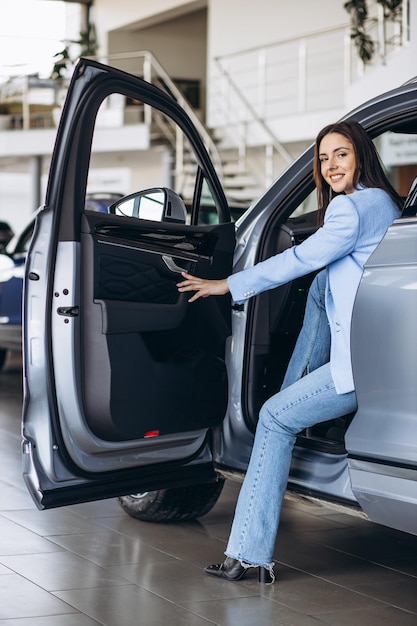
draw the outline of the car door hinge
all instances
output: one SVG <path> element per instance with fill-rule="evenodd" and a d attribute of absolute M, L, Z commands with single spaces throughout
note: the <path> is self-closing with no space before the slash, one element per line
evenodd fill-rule
<path fill-rule="evenodd" d="M 79 306 L 71 306 L 69 307 L 58 307 L 57 310 L 58 315 L 64 316 L 67 317 L 75 317 L 79 315 Z"/>

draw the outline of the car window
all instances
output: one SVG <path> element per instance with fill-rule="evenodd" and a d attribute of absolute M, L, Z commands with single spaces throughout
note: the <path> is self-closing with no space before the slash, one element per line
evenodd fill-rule
<path fill-rule="evenodd" d="M 405 201 L 403 213 L 403 217 L 409 217 L 417 215 L 417 175 L 413 182 L 408 195 Z"/>
<path fill-rule="evenodd" d="M 183 201 L 188 213 L 187 222 L 191 223 L 191 214 L 196 224 L 219 224 L 219 211 L 212 193 L 206 180 L 199 173 L 199 168 L 194 152 L 187 138 L 178 125 L 168 116 L 152 107 L 122 94 L 113 94 L 104 100 L 97 114 L 92 147 L 87 186 L 87 193 L 91 198 L 99 186 L 101 192 L 119 190 L 124 197 L 153 189 L 168 189 L 174 191 Z M 112 159 L 103 146 L 112 146 L 112 155 L 117 152 L 119 144 L 122 151 L 129 145 L 129 157 L 120 157 L 118 166 L 108 167 Z M 148 218 L 161 221 L 161 213 L 149 213 Z M 138 217 L 134 210 L 131 216 Z"/>
<path fill-rule="evenodd" d="M 219 217 L 214 199 L 213 198 L 206 182 L 204 180 L 202 188 L 202 194 L 199 203 L 199 208 L 196 223 L 201 225 L 214 224 L 219 224 Z M 232 221 L 235 222 L 246 212 L 249 207 L 249 203 L 244 203 L 233 201 L 229 201 L 228 204 Z M 185 200 L 185 204 L 187 211 L 187 223 L 190 223 L 191 219 L 192 200 Z"/>
<path fill-rule="evenodd" d="M 316 189 L 314 189 L 304 200 L 296 209 L 291 215 L 291 217 L 298 217 L 298 216 L 314 212 L 318 210 L 317 195 Z"/>
<path fill-rule="evenodd" d="M 96 211 L 100 212 L 107 213 L 110 205 L 111 205 L 123 196 L 125 194 L 114 192 L 93 192 L 91 193 L 87 193 L 85 204 L 85 209 L 87 210 Z"/>
<path fill-rule="evenodd" d="M 417 134 L 410 132 L 394 132 L 390 130 L 377 137 L 374 141 L 390 181 L 399 194 L 406 199 L 417 176 Z M 403 131 L 407 129 L 403 127 L 398 130 Z"/>

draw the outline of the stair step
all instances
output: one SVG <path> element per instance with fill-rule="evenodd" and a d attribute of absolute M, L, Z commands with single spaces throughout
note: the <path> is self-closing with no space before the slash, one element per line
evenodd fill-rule
<path fill-rule="evenodd" d="M 229 189 L 225 186 L 225 194 L 229 201 L 236 201 L 240 203 L 246 204 L 248 206 L 262 194 L 263 190 L 257 189 L 250 190 L 246 189 Z"/>
<path fill-rule="evenodd" d="M 223 162 L 223 171 L 228 174 L 235 175 L 245 173 L 245 171 L 239 163 L 238 161 L 226 160 L 226 158 Z"/>
<path fill-rule="evenodd" d="M 241 175 L 237 176 L 224 176 L 224 185 L 231 188 L 253 188 L 258 186 L 255 180 L 249 175 Z"/>
<path fill-rule="evenodd" d="M 250 171 L 242 171 L 242 161 L 239 162 L 236 146 L 223 144 L 223 142 L 216 140 L 222 159 L 222 181 L 226 196 L 231 203 L 239 203 L 248 206 L 263 193 L 264 189 L 261 189 Z M 184 159 L 181 172 L 175 172 L 175 159 L 172 163 L 172 172 L 174 176 L 179 176 L 182 186 L 180 193 L 185 198 L 193 197 L 194 189 L 194 179 L 196 172 L 197 165 L 187 153 L 184 154 Z M 169 126 L 162 129 L 156 124 L 152 124 L 151 142 L 155 145 L 166 145 L 173 144 L 173 137 L 171 137 L 171 129 Z"/>

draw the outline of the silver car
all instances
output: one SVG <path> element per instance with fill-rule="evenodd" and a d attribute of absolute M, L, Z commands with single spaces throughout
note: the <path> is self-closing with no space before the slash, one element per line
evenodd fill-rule
<path fill-rule="evenodd" d="M 216 503 L 225 479 L 242 480 L 248 463 L 259 409 L 266 398 L 278 391 L 300 327 L 312 274 L 258 296 L 244 305 L 234 305 L 227 295 L 187 304 L 187 294 L 179 294 L 176 287 L 182 269 L 204 277 L 220 278 L 299 243 L 315 231 L 317 219 L 312 168 L 312 147 L 299 157 L 235 224 L 216 172 L 196 129 L 171 96 L 138 78 L 83 58 L 74 72 L 57 135 L 44 208 L 39 212 L 26 264 L 24 303 L 24 372 L 23 453 L 25 482 L 39 509 L 116 496 L 127 513 L 142 520 L 183 520 L 203 515 Z M 289 492 L 367 517 L 375 522 L 411 533 L 417 533 L 417 336 L 417 223 L 415 197 L 409 196 L 405 215 L 393 224 L 365 268 L 354 311 L 352 341 L 353 367 L 359 406 L 357 413 L 310 428 L 298 436 L 288 486 Z M 162 179 L 113 204 L 109 215 L 85 210 L 86 182 L 94 154 L 95 119 L 114 92 L 154 112 L 179 134 L 190 161 L 186 198 L 193 197 L 188 212 L 182 200 Z M 378 145 L 389 138 L 417 137 L 417 81 L 412 82 L 362 105 L 350 115 L 367 129 Z M 143 164 L 142 179 L 146 181 L 148 164 Z"/>

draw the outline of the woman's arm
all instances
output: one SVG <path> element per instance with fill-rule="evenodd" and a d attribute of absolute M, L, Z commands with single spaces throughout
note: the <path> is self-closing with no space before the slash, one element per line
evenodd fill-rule
<path fill-rule="evenodd" d="M 185 280 L 177 284 L 179 292 L 195 291 L 189 302 L 212 295 L 224 295 L 230 291 L 234 302 L 242 302 L 259 293 L 286 283 L 298 277 L 322 268 L 351 252 L 354 248 L 359 233 L 359 217 L 354 204 L 347 196 L 337 196 L 330 204 L 327 210 L 324 225 L 302 243 L 252 266 L 227 278 L 219 280 L 206 280 L 183 273 Z"/>
<path fill-rule="evenodd" d="M 228 285 L 234 301 L 240 303 L 264 291 L 277 287 L 306 274 L 323 268 L 337 260 L 349 254 L 354 250 L 359 231 L 359 216 L 354 204 L 348 196 L 341 195 L 333 199 L 326 212 L 324 225 L 300 244 L 289 248 L 278 254 L 273 256 L 229 277 Z"/>

